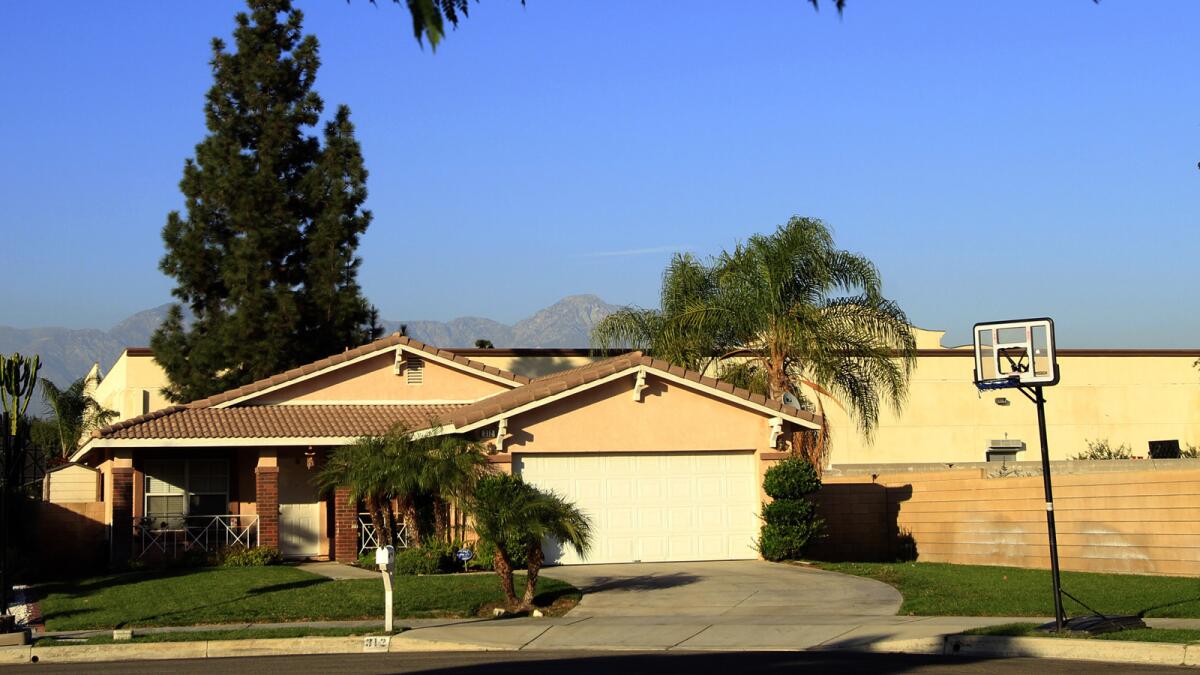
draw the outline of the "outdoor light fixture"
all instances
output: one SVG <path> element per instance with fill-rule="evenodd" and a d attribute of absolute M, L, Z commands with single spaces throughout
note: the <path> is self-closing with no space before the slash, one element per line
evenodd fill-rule
<path fill-rule="evenodd" d="M 314 450 L 310 447 L 305 453 L 305 458 L 306 468 L 310 470 L 314 469 L 315 465 L 315 454 Z"/>
<path fill-rule="evenodd" d="M 1004 397 L 999 397 L 995 399 L 996 405 L 1001 406 L 1009 406 L 1011 402 L 1008 398 Z"/>

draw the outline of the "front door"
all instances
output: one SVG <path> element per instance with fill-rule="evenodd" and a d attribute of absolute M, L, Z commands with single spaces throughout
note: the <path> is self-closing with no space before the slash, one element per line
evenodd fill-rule
<path fill-rule="evenodd" d="M 320 511 L 316 489 L 311 481 L 316 473 L 308 468 L 303 453 L 289 453 L 281 452 L 279 458 L 279 497 L 280 511 L 279 528 L 280 550 L 285 557 L 312 557 L 320 554 Z"/>

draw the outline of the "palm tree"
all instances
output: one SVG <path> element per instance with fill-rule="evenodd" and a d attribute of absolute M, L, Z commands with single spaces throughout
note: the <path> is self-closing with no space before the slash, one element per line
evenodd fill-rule
<path fill-rule="evenodd" d="M 586 516 L 575 506 L 553 492 L 544 492 L 522 481 L 520 477 L 494 473 L 479 480 L 468 503 L 478 537 L 493 546 L 493 569 L 498 573 L 508 606 L 524 610 L 532 607 L 540 570 L 544 562 L 543 543 L 548 537 L 572 547 L 581 557 L 585 556 L 591 544 L 591 525 Z M 522 547 L 527 555 L 526 589 L 520 602 L 516 596 L 512 568 L 511 547 Z"/>
<path fill-rule="evenodd" d="M 860 430 L 869 440 L 885 404 L 898 411 L 902 407 L 915 357 L 915 339 L 903 310 L 882 295 L 882 282 L 877 268 L 863 256 L 837 249 L 827 226 L 819 220 L 794 217 L 770 235 L 757 235 L 706 265 L 678 255 L 664 274 L 662 311 L 626 310 L 599 324 L 592 342 L 602 349 L 617 345 L 640 347 L 685 367 L 712 366 L 717 375 L 779 399 L 787 392 L 805 402 L 804 387 L 816 396 L 816 409 L 822 413 L 826 396 L 846 405 L 856 419 Z M 828 448 L 827 436 L 812 442 L 793 445 L 805 449 L 814 465 L 822 467 Z M 696 352 L 712 356 L 707 364 Z"/>
<path fill-rule="evenodd" d="M 57 428 L 61 455 L 65 459 L 77 450 L 82 439 L 88 434 L 109 424 L 118 416 L 117 412 L 105 408 L 92 395 L 92 387 L 100 383 L 99 375 L 85 375 L 64 388 L 60 388 L 48 379 L 42 378 L 40 382 L 43 395 L 55 417 L 54 422 Z"/>
<path fill-rule="evenodd" d="M 525 515 L 522 519 L 527 561 L 526 587 L 520 608 L 526 610 L 532 608 L 541 567 L 544 563 L 543 541 L 550 539 L 568 545 L 582 558 L 586 558 L 592 539 L 591 523 L 577 506 L 553 492 L 544 492 L 528 485 L 532 491 Z"/>
<path fill-rule="evenodd" d="M 324 465 L 316 475 L 315 482 L 324 493 L 340 487 L 348 488 L 350 504 L 363 502 L 370 517 L 379 542 L 383 544 L 394 541 L 396 516 L 392 508 L 392 501 L 396 494 L 396 467 L 390 456 L 390 438 L 366 436 L 358 439 L 354 443 L 333 449 Z"/>
<path fill-rule="evenodd" d="M 488 464 L 480 445 L 460 435 L 418 435 L 403 427 L 397 427 L 385 435 L 363 437 L 350 445 L 335 448 L 316 478 L 317 486 L 326 493 L 340 487 L 349 487 L 352 503 L 363 501 L 382 544 L 396 540 L 401 521 L 406 529 L 409 541 L 419 544 L 423 540 L 417 506 L 425 499 L 433 500 L 436 531 L 439 538 L 445 536 L 450 502 L 460 504 L 470 492 L 476 480 Z"/>
<path fill-rule="evenodd" d="M 522 503 L 527 497 L 526 485 L 519 478 L 506 474 L 496 474 L 480 478 L 466 506 L 473 519 L 475 532 L 480 541 L 491 544 L 493 549 L 493 569 L 499 577 L 507 603 L 511 608 L 517 605 L 513 579 L 512 560 L 509 547 L 515 533 L 519 532 L 519 523 L 521 519 Z"/>
<path fill-rule="evenodd" d="M 420 472 L 420 485 L 432 499 L 433 505 L 435 534 L 441 542 L 450 543 L 454 535 L 450 527 L 450 506 L 455 505 L 461 510 L 467 497 L 472 493 L 476 482 L 490 467 L 481 445 L 462 435 L 434 435 L 418 441 L 423 448 Z"/>
<path fill-rule="evenodd" d="M 722 339 L 732 337 L 711 331 L 712 326 L 682 321 L 692 307 L 716 301 L 718 287 L 715 269 L 705 265 L 693 256 L 687 253 L 674 255 L 663 274 L 659 310 L 626 306 L 607 316 L 594 326 L 591 336 L 592 347 L 604 353 L 617 346 L 641 350 L 690 369 L 704 371 L 716 363 Z"/>

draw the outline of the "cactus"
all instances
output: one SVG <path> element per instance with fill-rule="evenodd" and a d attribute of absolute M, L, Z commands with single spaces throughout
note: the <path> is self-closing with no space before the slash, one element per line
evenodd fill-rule
<path fill-rule="evenodd" d="M 7 415 L 9 427 L 6 434 L 15 438 L 19 419 L 24 416 L 34 392 L 38 380 L 37 375 L 40 368 L 40 360 L 38 356 L 26 357 L 14 352 L 10 357 L 0 357 L 0 404 Z"/>

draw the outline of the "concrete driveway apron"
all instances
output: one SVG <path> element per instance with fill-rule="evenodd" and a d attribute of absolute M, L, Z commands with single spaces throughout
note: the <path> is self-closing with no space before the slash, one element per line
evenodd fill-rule
<path fill-rule="evenodd" d="M 564 566 L 545 569 L 544 575 L 566 581 L 586 591 L 583 600 L 568 616 L 573 617 L 644 616 L 673 617 L 700 617 L 717 622 L 737 622 L 748 617 L 765 617 L 805 619 L 821 616 L 894 616 L 901 604 L 901 596 L 894 588 L 876 581 L 799 566 L 778 564 L 755 560 L 678 563 L 646 563 Z"/>

